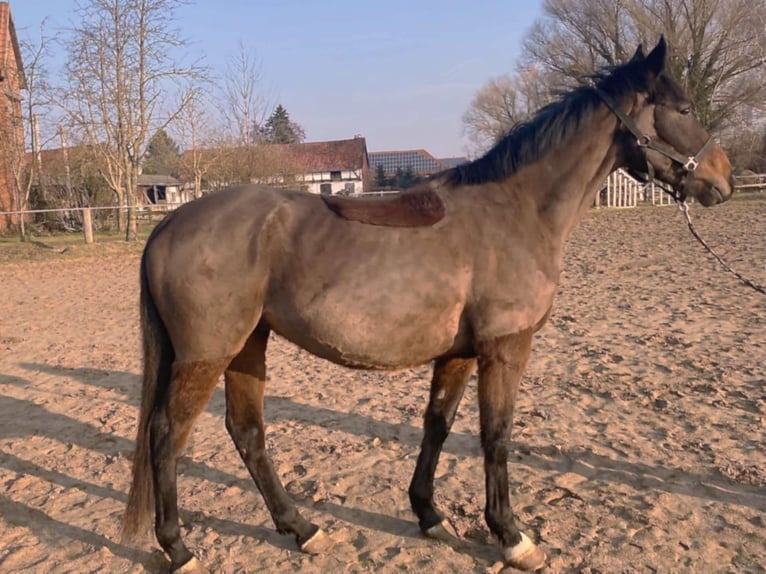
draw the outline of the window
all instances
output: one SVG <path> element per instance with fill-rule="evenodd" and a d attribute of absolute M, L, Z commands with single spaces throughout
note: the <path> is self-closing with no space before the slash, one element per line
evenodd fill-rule
<path fill-rule="evenodd" d="M 155 185 L 148 189 L 147 195 L 150 203 L 157 204 L 161 201 L 166 201 L 166 188 L 163 186 L 159 186 Z"/>
<path fill-rule="evenodd" d="M 355 193 L 355 184 L 353 183 L 346 183 L 344 187 L 344 192 L 347 194 L 351 194 Z"/>
<path fill-rule="evenodd" d="M 332 187 L 330 183 L 324 183 L 320 184 L 320 194 L 325 195 L 330 195 L 332 192 Z"/>
<path fill-rule="evenodd" d="M 341 181 L 341 171 L 331 171 L 330 176 L 331 174 L 331 181 Z"/>

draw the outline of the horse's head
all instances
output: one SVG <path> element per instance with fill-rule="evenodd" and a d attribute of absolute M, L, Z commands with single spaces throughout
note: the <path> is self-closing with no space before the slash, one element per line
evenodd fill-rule
<path fill-rule="evenodd" d="M 734 191 L 731 165 L 723 149 L 712 141 L 710 136 L 693 114 L 690 100 L 678 83 L 671 78 L 665 70 L 666 54 L 666 43 L 662 38 L 648 56 L 644 56 L 640 45 L 629 65 L 633 72 L 642 76 L 642 89 L 638 92 L 632 108 L 626 116 L 603 92 L 599 92 L 621 119 L 624 157 L 628 169 L 633 172 L 646 173 L 671 186 L 678 198 L 693 197 L 706 207 L 726 201 Z"/>

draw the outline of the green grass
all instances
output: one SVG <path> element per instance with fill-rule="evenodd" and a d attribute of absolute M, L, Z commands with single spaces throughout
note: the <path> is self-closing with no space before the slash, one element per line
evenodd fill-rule
<path fill-rule="evenodd" d="M 87 245 L 84 241 L 84 236 L 82 232 L 63 233 L 40 235 L 33 235 L 23 242 L 16 236 L 0 236 L 0 265 L 17 262 L 54 260 L 65 258 L 69 259 L 87 257 L 119 256 L 141 253 L 148 237 L 154 225 L 141 225 L 138 230 L 138 241 L 125 242 L 124 232 L 108 231 L 94 233 L 94 243 Z"/>

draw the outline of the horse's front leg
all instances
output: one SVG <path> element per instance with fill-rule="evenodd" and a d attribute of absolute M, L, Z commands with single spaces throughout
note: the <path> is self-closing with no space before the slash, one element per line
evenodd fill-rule
<path fill-rule="evenodd" d="M 500 542 L 506 564 L 522 570 L 535 570 L 545 566 L 547 555 L 518 530 L 510 505 L 507 468 L 508 446 L 512 424 L 512 417 L 521 377 L 528 360 L 531 348 L 532 330 L 519 333 L 481 342 L 477 345 L 479 372 L 479 382 L 478 387 L 480 415 L 481 441 L 485 462 L 486 500 L 485 517 L 490 529 Z"/>

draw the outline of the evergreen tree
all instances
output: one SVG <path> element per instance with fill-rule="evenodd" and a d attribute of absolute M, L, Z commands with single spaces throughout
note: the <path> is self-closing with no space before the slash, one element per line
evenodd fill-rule
<path fill-rule="evenodd" d="M 412 166 L 408 165 L 405 169 L 402 175 L 400 185 L 402 189 L 407 189 L 413 186 L 417 182 L 417 178 L 414 173 Z"/>
<path fill-rule="evenodd" d="M 154 134 L 149 142 L 144 158 L 143 169 L 143 173 L 148 174 L 177 176 L 181 156 L 178 145 L 167 133 L 164 129 L 160 129 Z"/>
<path fill-rule="evenodd" d="M 394 178 L 395 185 L 402 190 L 410 188 L 417 183 L 418 179 L 413 170 L 412 166 L 408 165 L 404 170 L 400 167 L 397 168 Z"/>
<path fill-rule="evenodd" d="M 396 168 L 395 173 L 393 177 L 393 185 L 401 189 L 403 187 L 404 171 L 401 166 Z"/>
<path fill-rule="evenodd" d="M 287 111 L 280 103 L 261 128 L 257 130 L 257 140 L 264 143 L 279 144 L 284 144 L 301 143 L 305 138 L 305 133 L 302 127 L 291 120 Z"/>
<path fill-rule="evenodd" d="M 382 164 L 378 164 L 376 168 L 376 176 L 375 182 L 377 188 L 385 188 L 389 183 L 387 178 Z"/>

